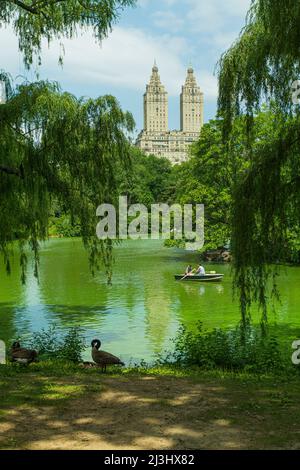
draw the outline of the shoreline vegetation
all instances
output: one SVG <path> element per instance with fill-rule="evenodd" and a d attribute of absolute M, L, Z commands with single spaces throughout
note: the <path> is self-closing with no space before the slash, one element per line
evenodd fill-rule
<path fill-rule="evenodd" d="M 218 371 L 222 373 L 248 373 L 259 374 L 272 373 L 290 376 L 297 375 L 300 370 L 292 362 L 292 345 L 289 350 L 281 343 L 275 327 L 270 326 L 267 332 L 258 325 L 250 325 L 245 329 L 239 324 L 234 328 L 205 330 L 203 324 L 200 320 L 193 331 L 181 326 L 176 335 L 171 341 L 173 347 L 156 355 L 155 360 L 149 363 L 143 360 L 136 362 L 130 361 L 126 367 L 130 369 L 143 368 L 147 370 L 156 367 L 170 367 L 178 370 L 197 369 L 204 371 Z M 24 341 L 17 337 L 24 347 L 38 352 L 38 364 L 32 363 L 28 368 L 41 366 L 48 361 L 64 361 L 77 367 L 83 364 L 83 352 L 87 350 L 89 346 L 84 337 L 84 330 L 77 327 L 68 329 L 62 334 L 54 325 L 49 328 L 34 332 L 30 340 Z M 7 368 L 10 363 L 10 351 L 7 349 Z"/>

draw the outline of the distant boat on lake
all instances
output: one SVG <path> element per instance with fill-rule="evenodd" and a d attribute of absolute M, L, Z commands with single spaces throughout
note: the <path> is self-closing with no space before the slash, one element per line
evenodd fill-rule
<path fill-rule="evenodd" d="M 218 282 L 223 280 L 224 274 L 210 273 L 212 274 L 207 273 L 209 274 L 201 275 L 175 275 L 175 280 L 181 281 L 198 282 Z"/>

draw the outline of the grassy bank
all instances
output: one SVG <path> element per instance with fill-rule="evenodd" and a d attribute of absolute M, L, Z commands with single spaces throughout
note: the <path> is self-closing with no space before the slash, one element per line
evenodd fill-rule
<path fill-rule="evenodd" d="M 86 370 L 65 361 L 47 361 L 25 367 L 10 365 L 0 367 L 0 449 L 11 449 L 180 449 L 292 449 L 299 448 L 300 414 L 298 403 L 300 388 L 299 376 L 267 374 L 260 376 L 243 372 L 235 373 L 216 371 L 202 371 L 197 368 L 186 369 L 173 367 L 139 368 L 119 370 L 115 369 L 106 374 L 101 374 L 98 369 Z"/>

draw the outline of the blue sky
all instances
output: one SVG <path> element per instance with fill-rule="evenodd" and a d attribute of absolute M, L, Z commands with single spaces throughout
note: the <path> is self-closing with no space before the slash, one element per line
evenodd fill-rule
<path fill-rule="evenodd" d="M 101 45 L 95 43 L 91 33 L 87 32 L 72 40 L 63 40 L 65 53 L 63 69 L 58 64 L 60 46 L 58 42 L 49 47 L 45 44 L 43 48 L 42 65 L 39 69 L 40 77 L 58 81 L 63 88 L 79 96 L 97 96 L 110 93 L 117 97 L 123 108 L 132 112 L 139 131 L 143 126 L 142 96 L 150 76 L 154 59 L 156 59 L 162 81 L 169 94 L 169 129 L 179 128 L 179 96 L 189 62 L 194 68 L 198 83 L 204 93 L 205 105 L 205 122 L 214 117 L 216 109 L 217 95 L 217 81 L 214 73 L 216 64 L 222 54 L 237 37 L 245 22 L 245 17 L 252 0 L 138 0 L 137 7 L 123 12 L 119 21 L 108 38 L 103 41 Z M 12 29 L 0 29 L 0 67 L 11 73 L 13 77 L 26 76 L 31 80 L 35 79 L 36 70 L 26 71 L 22 62 L 22 56 L 18 51 L 17 41 Z"/>

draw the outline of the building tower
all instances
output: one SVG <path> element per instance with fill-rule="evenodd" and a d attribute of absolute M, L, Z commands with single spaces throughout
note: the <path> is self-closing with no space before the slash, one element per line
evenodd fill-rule
<path fill-rule="evenodd" d="M 168 95 L 164 87 L 161 83 L 156 62 L 152 69 L 152 73 L 151 77 L 150 82 L 146 87 L 146 92 L 144 95 L 144 131 L 154 133 L 168 132 Z"/>
<path fill-rule="evenodd" d="M 204 101 L 203 94 L 198 86 L 195 78 L 193 69 L 190 67 L 188 70 L 187 76 L 185 84 L 182 88 L 182 92 L 180 96 L 180 111 L 181 131 L 187 133 L 199 133 L 203 125 L 203 121 Z"/>
<path fill-rule="evenodd" d="M 173 164 L 179 164 L 188 160 L 190 153 L 190 146 L 199 139 L 203 121 L 204 96 L 200 89 L 197 85 L 193 69 L 189 67 L 185 84 L 182 88 L 180 99 L 181 130 L 168 130 L 168 95 L 164 87 L 161 83 L 156 62 L 153 67 L 150 82 L 146 87 L 146 92 L 144 95 L 144 128 L 139 134 L 136 141 L 136 145 L 144 154 L 167 158 Z"/>

